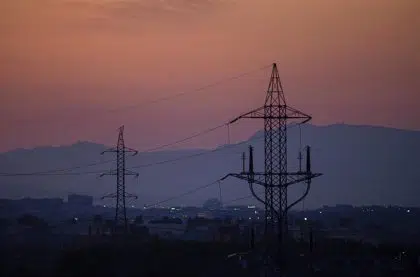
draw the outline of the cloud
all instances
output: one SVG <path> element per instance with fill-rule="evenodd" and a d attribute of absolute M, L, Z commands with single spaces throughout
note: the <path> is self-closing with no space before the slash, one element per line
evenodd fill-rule
<path fill-rule="evenodd" d="M 53 33 L 57 36 L 70 35 L 75 32 L 104 31 L 138 32 L 147 29 L 176 26 L 182 24 L 198 25 L 210 17 L 211 18 L 222 12 L 234 2 L 230 0 L 177 0 L 39 0 L 35 1 L 23 0 L 18 1 L 10 0 L 0 1 L 0 34 L 10 34 L 14 35 L 24 33 L 49 34 Z"/>
<path fill-rule="evenodd" d="M 106 1 L 86 0 L 65 0 L 65 4 L 69 7 L 81 9 L 91 9 L 99 11 L 109 15 L 116 15 L 124 17 L 140 17 L 146 14 L 158 14 L 163 15 L 166 13 L 186 14 L 203 13 L 220 9 L 233 2 L 228 0 L 223 1 L 219 0 L 110 0 Z"/>
<path fill-rule="evenodd" d="M 16 13 L 20 13 L 22 19 L 16 24 L 21 24 L 28 28 L 28 24 L 24 23 L 23 18 L 29 19 L 33 18 L 32 28 L 37 28 L 39 32 L 51 30 L 58 36 L 64 33 L 68 35 L 75 32 L 89 32 L 92 30 L 96 32 L 121 32 L 121 34 L 134 33 L 139 34 L 157 29 L 173 28 L 180 25 L 195 27 L 199 27 L 202 23 L 211 21 L 221 13 L 225 12 L 234 2 L 229 0 L 116 0 L 38 0 L 36 5 L 29 3 L 25 5 L 8 4 L 15 7 Z M 28 6 L 33 6 L 30 14 L 23 15 L 24 10 L 28 11 Z M 21 9 L 24 5 L 27 9 Z"/>

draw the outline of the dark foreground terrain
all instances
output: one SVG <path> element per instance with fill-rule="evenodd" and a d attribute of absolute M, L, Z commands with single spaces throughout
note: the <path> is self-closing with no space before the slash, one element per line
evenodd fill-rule
<path fill-rule="evenodd" d="M 155 240 L 147 242 L 141 242 L 136 240 L 114 241 L 109 238 L 104 238 L 100 241 L 92 241 L 78 240 L 63 246 L 33 245 L 16 245 L 11 244 L 1 247 L 0 276 L 210 276 L 209 273 L 214 272 L 216 276 L 225 276 L 218 273 L 221 268 L 228 276 L 237 275 L 240 268 L 236 262 L 226 261 L 226 257 L 231 253 L 238 250 L 238 246 L 228 244 L 168 241 Z"/>
<path fill-rule="evenodd" d="M 169 241 L 154 239 L 146 241 L 136 238 L 121 240 L 116 240 L 109 237 L 93 238 L 80 237 L 64 243 L 51 245 L 41 240 L 23 244 L 16 241 L 2 241 L 1 249 L 0 276 L 157 276 L 161 277 L 170 276 L 258 276 L 261 269 L 259 257 L 256 250 L 249 252 L 249 246 L 215 242 L 201 242 Z M 306 242 L 296 242 L 290 243 L 289 257 L 287 264 L 288 276 L 414 276 L 420 276 L 419 264 L 420 248 L 416 247 L 382 245 L 376 246 L 336 239 L 338 240 L 318 241 L 313 244 L 312 252 Z M 228 255 L 236 252 L 244 252 L 242 259 L 235 257 L 227 259 Z"/>

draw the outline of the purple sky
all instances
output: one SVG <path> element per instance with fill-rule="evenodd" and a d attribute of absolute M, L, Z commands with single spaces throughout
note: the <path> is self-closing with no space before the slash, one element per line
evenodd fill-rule
<path fill-rule="evenodd" d="M 265 91 L 268 84 L 270 69 L 262 70 L 238 80 L 225 83 L 198 93 L 193 93 L 165 102 L 115 114 L 106 111 L 194 89 L 277 61 L 289 104 L 313 116 L 315 124 L 347 123 L 379 125 L 410 129 L 420 129 L 420 35 L 420 2 L 416 0 L 320 0 L 316 1 L 256 0 L 177 0 L 167 1 L 135 0 L 2 0 L 0 7 L 0 151 L 44 145 L 70 144 L 78 140 L 88 140 L 109 144 L 115 143 L 118 126 L 125 123 L 127 142 L 133 147 L 145 149 L 179 139 L 201 130 L 220 124 L 243 112 L 263 104 Z M 181 146 L 199 146 L 208 147 L 227 142 L 227 130 L 221 130 Z M 240 140 L 249 136 L 261 126 L 251 123 L 240 123 L 232 128 L 232 140 Z"/>

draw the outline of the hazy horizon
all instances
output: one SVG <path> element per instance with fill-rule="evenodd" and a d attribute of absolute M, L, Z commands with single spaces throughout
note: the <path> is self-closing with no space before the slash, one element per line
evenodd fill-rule
<path fill-rule="evenodd" d="M 311 192 L 305 203 L 305 207 L 314 207 L 326 204 L 393 204 L 418 206 L 420 172 L 416 169 L 418 165 L 417 159 L 420 153 L 420 132 L 377 127 L 338 125 L 323 127 L 305 125 L 302 129 L 303 138 L 302 145 L 312 145 L 312 171 L 325 174 L 313 180 Z M 34 196 L 66 196 L 69 192 L 90 194 L 99 197 L 115 190 L 115 178 L 96 178 L 102 173 L 115 168 L 114 155 L 99 155 L 107 146 L 92 144 L 82 144 L 68 147 L 50 148 L 4 153 L 0 154 L 0 166 L 5 174 L 0 181 L 1 195 L 11 197 Z M 213 182 L 231 172 L 238 172 L 242 169 L 241 155 L 251 144 L 255 148 L 255 171 L 264 171 L 264 140 L 260 133 L 239 145 L 220 147 L 217 151 L 191 150 L 162 151 L 143 153 L 133 157 L 127 157 L 127 168 L 140 174 L 138 179 L 127 177 L 127 190 L 140 196 L 139 203 L 149 204 L 176 196 Z M 233 179 L 222 181 L 223 199 L 230 200 L 250 194 L 247 183 Z M 288 134 L 288 169 L 295 172 L 298 168 L 299 128 L 291 128 Z M 212 186 L 171 202 L 172 204 L 201 203 L 209 197 L 219 195 L 218 185 Z M 303 183 L 289 189 L 290 200 L 302 193 Z M 58 170 L 57 175 L 44 175 L 35 173 Z M 71 172 L 62 170 L 70 168 L 74 168 Z M 14 177 L 14 173 L 23 175 Z"/>
<path fill-rule="evenodd" d="M 148 151 L 146 149 L 138 151 L 147 153 L 154 152 L 168 152 L 180 150 L 208 150 L 215 149 L 222 146 L 229 144 L 228 141 L 224 141 L 218 144 L 203 146 L 197 146 L 193 147 L 189 146 L 184 146 L 176 144 L 153 151 Z M 58 147 L 69 147 L 81 143 L 90 143 L 98 145 L 105 146 L 113 147 L 116 145 L 107 145 L 100 142 L 87 140 L 76 140 L 76 141 L 65 143 L 67 144 L 45 145 L 36 145 L 31 147 L 23 148 L 16 148 L 4 151 L 0 151 L 0 154 L 8 153 L 21 150 L 32 150 L 41 148 Z M 329 127 L 339 125 L 343 125 L 353 127 L 362 127 L 383 128 L 404 131 L 420 132 L 420 130 L 399 128 L 377 125 L 355 124 L 348 124 L 339 122 L 341 123 L 321 124 L 306 124 L 309 125 L 319 127 Z M 255 130 L 255 132 L 251 133 L 249 137 L 245 137 L 244 139 L 231 142 L 233 144 L 242 142 L 247 140 L 251 138 L 258 133 L 264 131 L 261 129 L 259 130 Z M 171 143 L 179 139 L 183 139 L 184 137 L 176 138 L 166 143 Z M 191 134 L 186 134 L 186 138 Z M 159 147 L 161 145 L 155 145 Z M 195 131 L 200 131 L 199 129 Z M 117 132 L 114 133 L 117 134 Z"/>

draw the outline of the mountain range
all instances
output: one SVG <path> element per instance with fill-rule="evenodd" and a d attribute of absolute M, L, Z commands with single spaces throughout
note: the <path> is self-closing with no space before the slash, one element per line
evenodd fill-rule
<path fill-rule="evenodd" d="M 296 208 L 313 208 L 325 205 L 345 204 L 360 205 L 387 205 L 420 206 L 420 173 L 418 169 L 420 154 L 420 132 L 381 127 L 338 124 L 326 126 L 304 125 L 301 130 L 303 144 L 300 144 L 299 128 L 290 126 L 288 133 L 288 169 L 295 172 L 298 168 L 298 153 L 300 146 L 312 145 L 312 170 L 324 174 L 313 181 L 311 191 L 304 203 L 299 204 Z M 136 156 L 127 158 L 127 169 L 139 172 L 139 177 L 127 176 L 127 191 L 140 196 L 132 205 L 148 205 L 173 197 L 175 198 L 161 205 L 200 205 L 208 198 L 219 197 L 219 186 L 217 182 L 193 193 L 186 193 L 198 187 L 212 183 L 230 172 L 240 172 L 242 168 L 241 153 L 247 150 L 249 145 L 253 145 L 255 154 L 255 171 L 262 171 L 264 147 L 263 132 L 259 131 L 246 141 L 240 143 L 220 146 L 214 149 L 187 149 L 141 153 Z M 0 176 L 0 191 L 2 198 L 41 197 L 59 197 L 66 198 L 68 194 L 73 193 L 93 195 L 98 203 L 109 203 L 99 200 L 102 195 L 115 191 L 115 176 L 98 177 L 100 172 L 115 168 L 115 162 L 105 162 L 112 159 L 112 155 L 98 155 L 108 146 L 87 142 L 78 142 L 70 146 L 42 147 L 31 149 L 20 149 L 0 154 L 0 173 L 29 173 L 51 171 L 54 175 L 31 174 L 23 176 Z M 223 204 L 252 204 L 257 202 L 251 198 L 235 201 L 230 200 L 244 197 L 250 194 L 247 183 L 236 179 L 228 179 L 220 183 Z M 293 201 L 305 189 L 301 183 L 290 189 L 289 201 Z M 52 171 L 50 170 L 88 165 L 69 171 Z"/>

